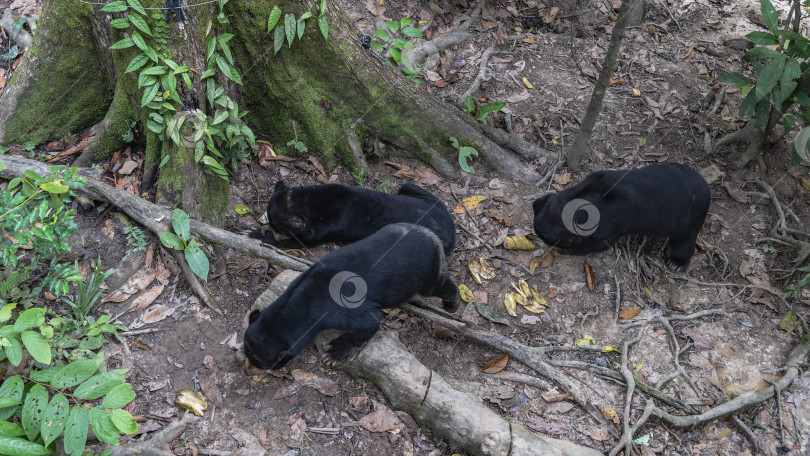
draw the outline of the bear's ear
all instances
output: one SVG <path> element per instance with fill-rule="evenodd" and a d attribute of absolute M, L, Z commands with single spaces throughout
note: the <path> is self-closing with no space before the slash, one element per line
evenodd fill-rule
<path fill-rule="evenodd" d="M 535 215 L 539 214 L 543 207 L 547 202 L 551 195 L 551 193 L 549 193 L 537 199 L 533 202 L 533 211 Z"/>
<path fill-rule="evenodd" d="M 276 183 L 274 191 L 277 192 L 279 191 L 287 188 L 285 182 L 280 180 Z"/>
<path fill-rule="evenodd" d="M 256 309 L 252 311 L 249 316 L 249 323 L 251 324 L 256 320 L 258 319 L 260 312 L 260 311 Z"/>

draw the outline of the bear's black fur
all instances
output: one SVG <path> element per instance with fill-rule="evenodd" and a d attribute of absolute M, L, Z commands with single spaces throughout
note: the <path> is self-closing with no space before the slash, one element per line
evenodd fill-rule
<path fill-rule="evenodd" d="M 327 354 L 334 361 L 346 360 L 353 347 L 363 343 L 374 335 L 383 316 L 382 309 L 397 307 L 416 294 L 441 297 L 445 311 L 454 312 L 458 306 L 458 289 L 449 276 L 441 241 L 433 231 L 418 225 L 400 223 L 387 226 L 367 238 L 339 249 L 323 257 L 295 280 L 281 296 L 263 311 L 252 311 L 244 338 L 244 352 L 250 364 L 261 369 L 279 369 L 311 343 L 323 329 L 337 329 L 344 333 L 331 342 Z"/>
<path fill-rule="evenodd" d="M 315 185 L 291 188 L 279 181 L 268 203 L 267 214 L 270 225 L 275 232 L 293 238 L 280 240 L 270 234 L 264 236 L 256 230 L 252 235 L 274 245 L 289 248 L 310 247 L 329 242 L 346 243 L 358 241 L 393 223 L 413 223 L 430 229 L 440 238 L 445 253 L 449 254 L 455 243 L 455 225 L 447 209 L 441 201 L 429 192 L 413 184 L 407 183 L 401 185 L 397 194 L 389 194 L 363 188 L 336 184 Z"/>
<path fill-rule="evenodd" d="M 581 183 L 559 192 L 545 195 L 533 202 L 535 232 L 546 244 L 560 248 L 564 253 L 581 254 L 606 250 L 623 235 L 668 236 L 670 265 L 683 270 L 688 264 L 694 252 L 696 238 L 703 225 L 710 202 L 710 187 L 699 173 L 682 164 L 657 164 L 635 170 L 599 171 L 588 175 Z M 564 210 L 567 204 L 575 200 L 568 209 Z M 564 217 L 569 221 L 568 226 L 564 222 Z"/>

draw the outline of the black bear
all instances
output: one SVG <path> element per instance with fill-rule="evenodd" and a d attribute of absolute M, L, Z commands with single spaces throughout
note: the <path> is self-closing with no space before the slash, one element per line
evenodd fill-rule
<path fill-rule="evenodd" d="M 442 242 L 432 230 L 413 224 L 399 223 L 389 225 L 361 241 L 345 246 L 324 256 L 293 282 L 281 296 L 263 311 L 254 310 L 249 317 L 250 323 L 245 333 L 243 348 L 247 359 L 252 366 L 262 369 L 279 369 L 311 343 L 322 330 L 335 329 L 344 332 L 329 344 L 327 355 L 333 361 L 343 361 L 351 354 L 352 348 L 370 339 L 378 329 L 383 314 L 382 309 L 397 307 L 416 294 L 441 297 L 445 311 L 454 312 L 458 307 L 458 288 L 448 274 Z"/>
<path fill-rule="evenodd" d="M 413 223 L 430 229 L 440 237 L 445 254 L 449 254 L 455 243 L 455 225 L 447 209 L 441 201 L 429 192 L 413 184 L 407 183 L 401 185 L 397 194 L 389 194 L 363 188 L 336 184 L 315 185 L 291 188 L 279 180 L 267 206 L 267 216 L 270 225 L 277 234 L 288 236 L 293 239 L 280 239 L 271 235 L 263 236 L 258 230 L 253 232 L 252 236 L 274 245 L 289 248 L 310 247 L 328 242 L 345 243 L 358 241 L 376 232 L 388 224 L 399 223 Z"/>
<path fill-rule="evenodd" d="M 669 237 L 669 266 L 679 269 L 685 269 L 694 253 L 696 238 L 703 225 L 710 202 L 710 187 L 699 173 L 682 164 L 656 164 L 635 170 L 597 171 L 587 176 L 581 183 L 556 193 L 547 194 L 533 202 L 534 228 L 537 234 L 546 244 L 560 248 L 564 253 L 581 254 L 606 250 L 625 234 Z"/>

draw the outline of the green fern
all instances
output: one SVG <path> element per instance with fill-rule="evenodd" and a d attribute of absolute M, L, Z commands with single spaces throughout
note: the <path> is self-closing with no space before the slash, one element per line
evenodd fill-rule
<path fill-rule="evenodd" d="M 0 283 L 0 300 L 4 304 L 12 294 L 13 290 L 28 279 L 30 276 L 31 270 L 27 268 L 19 268 L 11 273 L 4 279 Z"/>

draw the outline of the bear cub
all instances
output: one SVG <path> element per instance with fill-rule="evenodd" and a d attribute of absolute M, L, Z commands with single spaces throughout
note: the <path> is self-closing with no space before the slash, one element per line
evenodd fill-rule
<path fill-rule="evenodd" d="M 411 223 L 426 227 L 436 233 L 441 241 L 445 254 L 449 254 L 455 243 L 455 225 L 445 205 L 431 193 L 413 184 L 407 183 L 401 185 L 397 194 L 389 194 L 368 189 L 337 184 L 314 185 L 291 188 L 279 180 L 267 206 L 267 218 L 272 229 L 278 234 L 291 237 L 293 239 L 280 239 L 270 233 L 263 235 L 258 229 L 250 235 L 273 245 L 286 248 L 310 247 L 331 242 L 343 244 L 360 240 L 393 223 Z"/>
<path fill-rule="evenodd" d="M 597 171 L 587 176 L 581 183 L 556 193 L 547 194 L 533 202 L 535 232 L 546 244 L 560 248 L 564 253 L 584 254 L 606 250 L 625 234 L 669 237 L 668 265 L 681 270 L 687 267 L 694 252 L 696 239 L 706 217 L 711 197 L 709 185 L 699 173 L 682 164 L 656 164 L 635 170 Z"/>
<path fill-rule="evenodd" d="M 333 361 L 344 361 L 357 346 L 365 342 L 375 334 L 383 317 L 382 309 L 397 307 L 416 294 L 441 297 L 445 311 L 454 312 L 458 307 L 458 288 L 448 274 L 442 242 L 432 230 L 413 224 L 400 223 L 387 226 L 361 241 L 348 245 L 326 255 L 298 277 L 278 299 L 261 312 L 254 310 L 249 317 L 250 323 L 245 333 L 243 348 L 249 364 L 261 369 L 279 369 L 314 341 L 317 335 L 324 329 L 336 329 L 344 333 L 329 344 L 326 355 Z"/>

